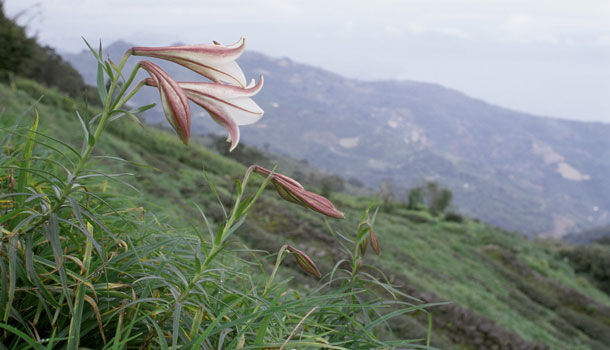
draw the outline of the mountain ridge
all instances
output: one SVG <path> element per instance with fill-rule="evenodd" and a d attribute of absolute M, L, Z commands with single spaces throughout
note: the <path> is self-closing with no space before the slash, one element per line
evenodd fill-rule
<path fill-rule="evenodd" d="M 497 226 L 531 235 L 542 233 L 548 236 L 560 237 L 569 232 L 610 223 L 610 199 L 602 194 L 610 192 L 610 181 L 602 176 L 610 170 L 610 142 L 604 136 L 610 133 L 610 125 L 597 122 L 580 122 L 537 116 L 500 107 L 437 84 L 404 80 L 366 81 L 347 78 L 323 69 L 296 62 L 288 58 L 271 58 L 257 52 L 245 52 L 238 61 L 245 71 L 265 75 L 265 88 L 254 98 L 266 112 L 265 117 L 257 124 L 242 129 L 242 139 L 249 144 L 305 159 L 322 170 L 349 178 L 357 178 L 374 188 L 383 181 L 393 183 L 398 198 L 405 198 L 405 189 L 431 179 L 447 186 L 454 192 L 455 203 L 464 214 L 478 218 Z M 65 56 L 89 82 L 94 81 L 90 53 Z M 219 128 L 211 127 L 204 112 L 197 112 L 193 121 L 193 133 L 224 132 Z M 165 64 L 167 71 L 178 80 L 192 80 L 194 75 L 181 67 Z M 119 56 L 132 45 L 124 42 L 106 47 L 111 57 Z M 148 122 L 156 123 L 165 120 L 160 109 L 146 115 Z M 142 93 L 142 100 L 155 100 L 156 91 L 149 89 Z"/>

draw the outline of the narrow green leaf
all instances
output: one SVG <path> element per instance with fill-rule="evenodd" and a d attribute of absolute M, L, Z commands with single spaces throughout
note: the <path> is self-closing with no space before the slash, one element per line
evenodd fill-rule
<path fill-rule="evenodd" d="M 4 261 L 6 261 L 4 259 L 0 259 L 0 305 L 8 305 L 7 300 L 8 302 L 8 294 L 9 286 L 8 273 L 6 265 Z"/>
<path fill-rule="evenodd" d="M 80 225 L 78 227 L 81 232 L 86 236 L 87 240 L 87 244 L 92 244 L 98 254 L 102 260 L 106 260 L 104 258 L 103 249 L 101 245 L 96 241 L 91 233 L 87 228 L 87 226 L 84 221 L 81 214 L 80 205 L 74 198 L 68 196 L 68 201 L 69 201 L 73 210 L 73 213 Z"/>
<path fill-rule="evenodd" d="M 228 219 L 228 216 L 224 206 L 216 190 L 211 181 L 210 181 L 206 171 L 203 168 L 203 174 L 205 179 L 214 195 L 219 203 L 224 215 L 225 219 Z"/>
<path fill-rule="evenodd" d="M 214 235 L 213 230 L 206 216 L 200 206 L 196 203 L 194 203 L 201 215 L 206 225 L 206 227 L 209 233 L 212 240 L 213 242 L 214 240 Z M 200 239 L 203 246 L 203 239 L 201 236 Z"/>
<path fill-rule="evenodd" d="M 84 37 L 81 37 L 89 49 L 99 62 L 100 60 L 101 62 L 101 43 L 100 41 L 99 53 L 94 49 Z"/>
<path fill-rule="evenodd" d="M 18 237 L 15 233 L 9 240 L 8 254 L 9 270 L 9 282 L 8 297 L 8 301 L 5 306 L 5 310 L 3 320 L 5 322 L 7 322 L 10 314 L 10 310 L 13 302 L 16 285 L 16 271 L 18 263 L 17 258 L 17 243 Z"/>
<path fill-rule="evenodd" d="M 71 295 L 68 290 L 67 283 L 67 278 L 64 266 L 63 265 L 63 253 L 59 236 L 59 227 L 57 215 L 54 213 L 49 214 L 49 219 L 45 227 L 46 237 L 50 242 L 53 253 L 54 258 L 57 265 L 61 283 L 64 294 L 68 297 Z M 69 309 L 71 314 L 74 314 L 72 303 L 68 302 Z"/>
<path fill-rule="evenodd" d="M 109 118 L 109 122 L 111 122 L 121 118 L 127 116 L 133 121 L 137 123 L 140 127 L 145 128 L 145 126 L 140 120 L 137 116 L 130 111 L 124 110 L 116 110 L 112 113 L 115 114 L 119 114 L 117 115 L 113 115 L 113 116 Z"/>
<path fill-rule="evenodd" d="M 0 327 L 24 340 L 25 342 L 29 344 L 29 346 L 37 350 L 44 350 L 44 347 L 43 347 L 34 339 L 29 336 L 18 329 L 7 324 L 4 324 L 0 323 Z"/>
<path fill-rule="evenodd" d="M 142 113 L 155 107 L 157 105 L 154 103 L 146 105 L 142 106 L 141 106 L 130 111 L 132 113 L 137 115 L 138 114 Z"/>
<path fill-rule="evenodd" d="M 247 216 L 248 215 L 244 215 L 234 224 L 231 227 L 222 239 L 222 241 L 226 240 L 229 236 L 237 230 L 244 222 Z"/>
<path fill-rule="evenodd" d="M 54 151 L 73 164 L 72 160 L 63 152 L 56 147 L 48 143 L 41 141 L 40 138 L 43 138 L 57 143 L 65 147 L 80 159 L 80 153 L 69 144 L 60 140 L 49 136 L 35 130 L 36 137 L 35 141 L 37 145 L 42 146 L 49 149 Z M 23 134 L 16 132 L 13 133 L 16 135 L 21 136 L 25 138 L 31 138 L 27 134 Z"/>
<path fill-rule="evenodd" d="M 26 208 L 20 208 L 22 209 L 18 209 L 11 211 L 5 215 L 1 216 L 0 219 L 0 225 L 9 220 L 17 216 L 22 213 L 26 212 L 29 210 Z"/>
<path fill-rule="evenodd" d="M 41 293 L 44 298 L 40 298 L 40 303 L 38 304 L 43 306 L 50 320 L 52 316 L 51 310 L 49 309 L 48 304 L 49 303 L 54 307 L 61 307 L 54 298 L 49 292 L 44 284 L 39 280 L 38 274 L 35 270 L 34 265 L 33 238 L 33 235 L 26 235 L 25 242 L 25 262 L 26 272 L 31 282 L 38 288 L 38 292 Z"/>
<path fill-rule="evenodd" d="M 105 70 L 109 77 L 110 81 L 114 81 L 115 79 L 112 68 L 108 62 L 109 61 L 106 61 L 104 62 L 105 66 Z"/>
<path fill-rule="evenodd" d="M 182 303 L 177 301 L 175 304 L 175 307 L 173 315 L 172 330 L 172 349 L 177 349 L 178 337 L 180 331 L 179 329 L 182 307 Z"/>
<path fill-rule="evenodd" d="M 122 162 L 138 167 L 147 169 L 151 169 L 159 172 L 161 171 L 160 169 L 155 167 L 148 164 L 130 161 L 119 157 L 109 156 L 92 156 L 90 158 L 114 160 Z"/>
<path fill-rule="evenodd" d="M 83 119 L 78 111 L 76 111 L 76 114 L 83 130 L 84 137 L 81 149 L 81 155 L 84 155 L 86 151 L 86 147 L 91 145 L 95 142 L 94 135 L 90 132 L 88 124 Z"/>
<path fill-rule="evenodd" d="M 67 350 L 78 350 L 80 339 L 80 333 L 81 329 L 85 295 L 87 287 L 83 284 L 79 284 L 76 289 L 75 298 L 72 317 L 70 323 L 69 336 L 67 346 Z M 83 261 L 87 274 L 90 267 L 92 246 L 91 241 L 87 240 L 83 260 Z"/>
<path fill-rule="evenodd" d="M 98 94 L 102 103 L 105 103 L 106 99 L 107 99 L 108 93 L 105 86 L 104 71 L 103 65 L 100 63 L 98 63 L 97 74 L 97 86 Z"/>
<path fill-rule="evenodd" d="M 18 176 L 17 183 L 17 192 L 24 192 L 28 182 L 28 172 L 30 168 L 32 155 L 35 142 L 36 133 L 38 126 L 39 119 L 38 112 L 35 108 L 35 118 L 33 123 L 29 130 L 27 139 L 23 153 L 23 157 L 22 161 L 21 166 L 24 170 L 20 171 Z M 25 198 L 23 197 L 18 197 L 17 202 L 18 200 L 19 207 L 23 205 Z"/>
<path fill-rule="evenodd" d="M 261 322 L 260 323 L 260 327 L 258 328 L 257 335 L 255 339 L 254 344 L 255 346 L 259 346 L 263 345 L 264 339 L 267 332 L 267 329 L 270 321 L 273 315 L 269 314 L 269 315 L 265 316 Z"/>
<path fill-rule="evenodd" d="M 194 316 L 192 320 L 191 329 L 189 333 L 189 339 L 190 339 L 194 338 L 197 333 L 198 332 L 201 325 L 202 320 L 206 313 L 205 309 L 204 308 L 201 308 L 197 309 Z"/>
<path fill-rule="evenodd" d="M 190 349 L 199 349 L 210 333 L 215 330 L 220 321 L 224 316 L 230 312 L 233 306 L 241 302 L 245 297 L 245 296 L 241 296 L 221 310 L 221 312 L 217 315 L 215 317 L 214 321 L 210 324 L 193 345 Z"/>
<path fill-rule="evenodd" d="M 47 350 L 52 350 L 54 347 L 55 340 L 57 340 L 56 337 L 56 328 L 53 328 L 53 331 L 51 335 L 48 339 L 48 343 L 46 349 Z"/>
<path fill-rule="evenodd" d="M 40 96 L 36 101 L 19 115 L 13 124 L 9 131 L 0 143 L 0 148 L 3 148 L 7 143 L 10 138 L 19 127 L 21 121 L 30 111 L 30 110 L 35 108 L 42 99 L 45 96 Z"/>
<path fill-rule="evenodd" d="M 159 346 L 161 347 L 161 350 L 168 350 L 168 345 L 162 330 L 161 329 L 155 320 L 149 317 L 147 317 L 149 323 L 153 325 L 157 334 Z"/>

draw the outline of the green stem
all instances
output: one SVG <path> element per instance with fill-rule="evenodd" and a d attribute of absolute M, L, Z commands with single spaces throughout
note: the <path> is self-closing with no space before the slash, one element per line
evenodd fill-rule
<path fill-rule="evenodd" d="M 120 108 L 127 102 L 145 85 L 145 80 L 141 80 L 132 91 L 122 99 L 119 101 L 115 102 L 115 106 L 112 110 L 116 110 Z"/>
<path fill-rule="evenodd" d="M 134 68 L 131 73 L 127 81 L 122 86 L 112 107 L 112 109 L 115 109 L 120 108 L 121 103 L 118 103 L 121 98 L 133 81 L 140 67 L 140 66 L 139 62 Z M 129 101 L 130 96 L 127 97 L 121 100 L 122 102 L 124 99 L 123 105 L 128 99 Z M 117 102 L 118 104 L 120 106 L 117 106 Z"/>
<path fill-rule="evenodd" d="M 112 96 L 116 87 L 118 84 L 118 78 L 119 74 L 117 73 L 111 81 L 111 82 L 99 123 L 93 136 L 93 141 L 88 144 L 84 154 L 80 158 L 78 163 L 62 190 L 60 198 L 47 214 L 48 215 L 57 211 L 65 202 L 68 196 L 72 191 L 74 183 L 85 166 L 88 160 L 90 155 L 94 148 L 111 115 L 111 108 Z M 131 53 L 129 50 L 123 56 L 118 67 L 118 73 L 123 68 Z"/>
<path fill-rule="evenodd" d="M 250 209 L 260 196 L 264 190 L 271 180 L 272 178 L 270 174 L 265 180 L 253 198 L 243 211 L 241 215 L 245 215 Z M 245 185 L 244 183 L 244 187 L 245 189 Z"/>
<path fill-rule="evenodd" d="M 213 245 L 211 251 L 207 255 L 199 270 L 191 280 L 181 295 L 178 301 L 183 302 L 188 295 L 190 291 L 197 281 L 201 279 L 202 276 L 206 271 L 208 265 L 214 258 L 222 248 L 221 247 L 228 232 L 234 223 L 236 219 L 237 209 L 241 201 L 241 196 L 238 196 L 236 200 L 235 204 L 232 210 L 231 215 L 227 221 L 222 231 L 218 237 L 214 240 Z"/>

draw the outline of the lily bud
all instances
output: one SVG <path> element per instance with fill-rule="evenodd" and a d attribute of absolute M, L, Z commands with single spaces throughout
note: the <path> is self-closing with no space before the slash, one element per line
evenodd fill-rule
<path fill-rule="evenodd" d="M 179 86 L 168 74 L 155 64 L 149 61 L 142 61 L 138 64 L 147 71 L 152 78 L 147 80 L 148 84 L 158 87 L 165 116 L 184 144 L 188 144 L 190 133 L 190 126 L 191 122 L 190 109 L 187 98 L 183 91 Z"/>
<path fill-rule="evenodd" d="M 157 58 L 171 61 L 192 70 L 201 75 L 215 82 L 223 82 L 244 87 L 246 87 L 246 79 L 241 69 L 235 61 L 243 52 L 245 45 L 245 39 L 241 38 L 238 42 L 232 45 L 225 46 L 218 43 L 208 44 L 161 47 L 134 47 L 130 50 L 134 56 L 144 56 Z"/>
<path fill-rule="evenodd" d="M 368 238 L 365 237 L 361 242 L 359 246 L 360 251 L 363 257 L 364 256 L 365 256 L 368 244 Z"/>
<path fill-rule="evenodd" d="M 380 249 L 378 239 L 371 222 L 370 216 L 367 210 L 366 217 L 366 224 L 368 225 L 369 229 L 370 239 L 372 248 L 377 255 L 380 255 Z"/>
<path fill-rule="evenodd" d="M 374 252 L 378 255 L 380 255 L 380 249 L 378 239 L 376 234 L 371 224 L 369 222 L 370 240 L 371 246 Z"/>
<path fill-rule="evenodd" d="M 328 216 L 341 219 L 345 217 L 343 213 L 337 210 L 331 202 L 326 198 L 312 192 L 305 190 L 301 184 L 291 178 L 281 174 L 274 173 L 257 165 L 254 168 L 254 172 L 258 173 L 264 176 L 269 176 L 271 173 L 271 180 L 280 196 L 287 201 L 295 203 Z"/>
<path fill-rule="evenodd" d="M 310 258 L 303 252 L 291 246 L 287 246 L 287 248 L 295 257 L 298 263 L 302 269 L 312 275 L 316 276 L 317 278 L 321 278 L 321 274 L 319 270 L 311 258 Z"/>

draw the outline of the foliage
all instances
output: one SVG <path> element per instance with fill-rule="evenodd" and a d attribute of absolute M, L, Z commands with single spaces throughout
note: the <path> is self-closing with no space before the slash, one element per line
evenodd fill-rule
<path fill-rule="evenodd" d="M 569 259 L 570 263 L 575 266 L 576 271 L 584 273 L 590 276 L 597 285 L 608 294 L 610 295 L 610 246 L 598 244 L 583 246 L 577 246 L 563 250 L 562 254 Z"/>
<path fill-rule="evenodd" d="M 592 306 L 601 311 L 610 305 L 610 299 L 584 276 L 577 273 L 559 252 L 562 246 L 552 242 L 532 241 L 491 227 L 474 219 L 464 218 L 463 223 L 445 222 L 424 211 L 412 211 L 396 205 L 393 213 L 387 214 L 380 209 L 374 224 L 383 256 L 376 258 L 369 248 L 365 260 L 380 268 L 402 292 L 426 301 L 453 301 L 451 305 L 431 308 L 433 327 L 431 344 L 443 349 L 466 345 L 480 336 L 486 341 L 494 340 L 477 328 L 492 323 L 492 334 L 505 330 L 512 332 L 504 341 L 511 341 L 519 336 L 533 343 L 547 344 L 555 348 L 593 348 L 594 340 L 576 327 L 568 313 L 542 306 L 536 301 L 541 297 L 549 301 L 548 305 L 561 305 L 602 325 L 606 319 L 602 314 L 587 314 Z M 246 167 L 195 144 L 185 148 L 172 134 L 152 128 L 144 128 L 127 121 L 118 120 L 109 125 L 94 154 L 114 154 L 133 162 L 128 164 L 95 157 L 91 165 L 106 173 L 135 173 L 128 182 L 138 188 L 140 193 L 108 178 L 105 195 L 113 198 L 113 204 L 131 211 L 123 214 L 140 223 L 141 232 L 151 234 L 150 241 L 166 238 L 172 242 L 183 239 L 187 250 L 195 249 L 190 244 L 198 240 L 193 229 L 206 230 L 206 226 L 195 203 L 204 211 L 212 228 L 226 221 L 219 202 L 210 190 L 200 170 L 204 167 L 224 205 L 230 207 L 235 195 L 235 180 L 241 179 Z M 332 239 L 325 222 L 316 213 L 282 203 L 273 188 L 267 187 L 253 211 L 234 234 L 232 243 L 216 262 L 229 267 L 234 266 L 263 284 L 260 266 L 251 259 L 257 258 L 268 275 L 272 272 L 275 256 L 265 258 L 264 251 L 277 252 L 286 242 L 306 252 L 316 263 L 323 274 L 329 273 L 339 260 L 350 257 L 341 252 L 341 245 Z M 45 97 L 36 105 L 41 115 L 40 132 L 57 135 L 73 144 L 80 143 L 77 131 L 81 128 L 73 109 L 86 110 L 85 105 L 54 90 L 47 90 L 32 82 L 18 80 L 16 92 L 0 83 L 0 104 L 4 105 L 0 125 L 5 128 L 44 93 Z M 333 201 L 346 215 L 347 219 L 330 223 L 335 233 L 344 235 L 355 230 L 358 219 L 372 198 L 336 193 Z M 288 295 L 308 296 L 316 282 L 300 271 L 294 259 L 288 256 L 277 271 L 275 281 L 291 280 Z M 414 339 L 426 338 L 428 327 L 427 315 L 417 312 L 398 317 L 387 323 L 396 337 Z M 167 250 L 159 251 L 168 260 L 172 259 L 172 245 L 166 245 Z M 377 274 L 377 269 L 363 265 L 361 272 Z M 130 236 L 137 233 L 117 227 L 117 232 Z M 256 189 L 261 179 L 252 178 L 252 190 Z M 101 185 L 88 190 L 102 191 L 105 181 L 101 178 Z M 131 263 L 125 273 L 138 272 Z M 576 291 L 580 294 L 556 294 L 560 291 Z M 424 222 L 414 222 L 411 217 L 424 217 Z M 194 262 L 185 258 L 182 263 L 194 266 Z M 578 306 L 577 300 L 582 300 L 590 306 Z M 255 251 L 245 251 L 242 241 Z M 163 329 L 169 334 L 170 326 L 166 323 Z M 301 318 L 311 309 L 300 312 Z M 290 163 L 282 158 L 282 165 Z M 125 276 L 126 282 L 134 282 Z"/>
<path fill-rule="evenodd" d="M 343 349 L 393 347 L 423 347 L 430 339 L 411 340 L 402 339 L 390 329 L 392 319 L 433 305 L 420 302 L 399 291 L 378 273 L 358 271 L 368 267 L 359 252 L 359 244 L 369 236 L 372 243 L 374 216 L 354 235 L 336 233 L 328 227 L 348 250 L 348 257 L 324 272 L 322 282 L 309 289 L 292 285 L 289 278 L 280 278 L 280 265 L 286 256 L 286 249 L 270 256 L 246 248 L 233 237 L 240 229 L 263 193 L 268 180 L 253 181 L 248 170 L 234 188 L 217 188 L 206 174 L 200 172 L 198 180 L 209 187 L 208 194 L 221 210 L 215 221 L 207 218 L 206 209 L 193 205 L 199 216 L 197 227 L 173 226 L 171 222 L 185 222 L 185 214 L 171 218 L 181 208 L 167 208 L 153 213 L 128 193 L 138 190 L 125 180 L 143 165 L 112 154 L 99 153 L 97 146 L 107 147 L 101 137 L 109 132 L 123 137 L 134 130 L 127 121 L 114 117 L 125 116 L 133 118 L 150 105 L 123 112 L 122 107 L 139 85 L 128 94 L 129 82 L 119 88 L 122 62 L 114 67 L 104 64 L 101 51 L 94 53 L 99 61 L 99 73 L 108 75 L 111 83 L 108 87 L 98 78 L 98 91 L 104 103 L 104 110 L 90 110 L 78 102 L 58 103 L 66 98 L 51 93 L 17 115 L 10 109 L 2 112 L 0 172 L 1 227 L 0 252 L 1 286 L 0 342 L 7 348 L 21 348 L 27 344 L 35 348 L 169 348 L 321 348 Z M 78 144 L 51 136 L 44 128 L 64 132 L 66 124 L 44 124 L 53 117 L 44 113 L 51 110 L 71 113 L 71 126 L 81 127 L 83 137 Z M 173 143 L 169 149 L 159 148 L 169 162 L 200 163 L 192 154 L 200 154 Z M 143 142 L 149 142 L 147 149 L 152 156 L 167 135 L 151 131 L 151 135 L 132 139 L 132 144 L 123 145 L 123 153 Z M 225 160 L 215 164 L 215 178 L 231 174 L 236 165 Z M 169 186 L 180 185 L 181 179 L 175 178 Z M 23 97 L 23 91 L 17 91 L 13 98 Z M 6 100 L 7 106 L 13 106 L 18 102 Z M 160 185 L 146 188 L 158 192 Z"/>
<path fill-rule="evenodd" d="M 3 80 L 7 79 L 9 73 L 22 74 L 26 71 L 25 61 L 34 54 L 35 39 L 27 38 L 24 28 L 15 24 L 4 15 L 3 4 L 1 1 L 0 4 L 0 73 Z"/>
<path fill-rule="evenodd" d="M 56 87 L 74 97 L 79 97 L 93 104 L 99 104 L 95 90 L 85 84 L 80 74 L 59 56 L 51 47 L 39 45 L 35 38 L 28 38 L 24 28 L 16 24 L 4 14 L 3 3 L 0 2 L 0 80 L 6 81 L 12 79 L 13 75 L 29 78 L 51 87 Z"/>
<path fill-rule="evenodd" d="M 446 221 L 450 221 L 454 222 L 461 223 L 464 221 L 464 217 L 458 213 L 451 211 L 445 213 L 444 218 Z"/>
<path fill-rule="evenodd" d="M 430 181 L 424 185 L 410 189 L 408 193 L 407 209 L 418 209 L 424 206 L 428 209 L 428 211 L 434 215 L 442 214 L 450 205 L 453 197 L 452 192 L 446 188 L 441 188 L 436 182 Z"/>

